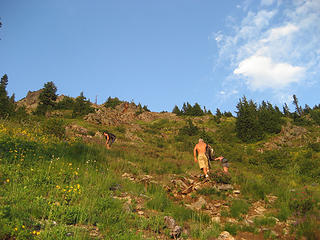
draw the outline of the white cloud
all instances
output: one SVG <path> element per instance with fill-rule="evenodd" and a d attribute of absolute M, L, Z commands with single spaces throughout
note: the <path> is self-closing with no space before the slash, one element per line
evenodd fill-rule
<path fill-rule="evenodd" d="M 225 95 L 226 94 L 225 91 L 220 91 L 221 96 L 222 95 Z"/>
<path fill-rule="evenodd" d="M 236 84 L 242 86 L 238 79 L 245 79 L 244 83 L 253 91 L 271 89 L 276 91 L 273 92 L 289 90 L 293 83 L 302 83 L 306 86 L 314 83 L 314 78 L 320 79 L 320 54 L 318 50 L 320 47 L 320 0 L 262 0 L 257 11 L 248 10 L 246 16 L 241 20 L 239 25 L 231 28 L 231 33 L 220 32 L 214 36 L 219 50 L 219 57 L 217 64 L 229 65 L 231 69 L 230 74 L 225 81 L 232 79 L 234 84 L 229 84 L 230 88 L 234 89 Z"/>
<path fill-rule="evenodd" d="M 290 23 L 286 25 L 281 27 L 273 28 L 268 31 L 268 37 L 265 39 L 260 40 L 265 43 L 267 42 L 271 42 L 279 40 L 280 38 L 287 37 L 295 32 L 299 30 L 299 28 L 291 23 Z"/>
<path fill-rule="evenodd" d="M 287 86 L 292 83 L 300 81 L 304 76 L 305 68 L 297 66 L 293 66 L 287 63 L 277 63 L 273 62 L 271 58 L 266 57 L 262 56 L 252 56 L 240 62 L 238 68 L 234 69 L 234 74 L 244 76 L 249 87 L 254 90 L 262 90 L 267 88 L 276 89 L 281 89 Z"/>

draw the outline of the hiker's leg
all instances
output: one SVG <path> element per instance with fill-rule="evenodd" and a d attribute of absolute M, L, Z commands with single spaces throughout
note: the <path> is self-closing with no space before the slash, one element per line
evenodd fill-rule
<path fill-rule="evenodd" d="M 110 149 L 110 147 L 108 141 L 106 143 L 106 148 L 109 149 Z"/>
<path fill-rule="evenodd" d="M 204 166 L 203 171 L 205 176 L 207 176 L 207 171 L 209 170 L 205 167 Z"/>
<path fill-rule="evenodd" d="M 115 141 L 115 137 L 112 137 L 110 142 L 110 139 L 109 142 L 109 147 L 111 147 L 111 146 L 114 142 Z"/>

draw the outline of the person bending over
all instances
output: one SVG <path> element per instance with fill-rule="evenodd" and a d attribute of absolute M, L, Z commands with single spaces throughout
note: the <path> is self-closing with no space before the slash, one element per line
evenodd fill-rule
<path fill-rule="evenodd" d="M 225 173 L 228 173 L 229 165 L 228 160 L 222 156 L 215 158 L 215 160 L 219 160 L 222 164 L 223 170 Z"/>
<path fill-rule="evenodd" d="M 111 146 L 116 139 L 116 136 L 113 134 L 105 131 L 103 134 L 106 138 L 106 148 L 109 149 L 111 148 Z"/>

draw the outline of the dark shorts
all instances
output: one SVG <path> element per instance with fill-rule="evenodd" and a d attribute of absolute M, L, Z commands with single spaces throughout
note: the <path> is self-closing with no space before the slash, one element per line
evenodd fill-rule
<path fill-rule="evenodd" d="M 107 141 L 107 145 L 108 143 L 110 147 L 111 146 L 113 142 L 114 143 L 116 139 L 116 136 L 114 135 L 109 135 L 109 140 Z"/>
<path fill-rule="evenodd" d="M 226 167 L 229 168 L 229 163 L 227 161 L 226 163 L 222 163 L 222 167 Z"/>
<path fill-rule="evenodd" d="M 225 167 L 229 168 L 229 164 L 227 159 L 225 158 L 223 158 L 222 161 L 222 166 Z"/>

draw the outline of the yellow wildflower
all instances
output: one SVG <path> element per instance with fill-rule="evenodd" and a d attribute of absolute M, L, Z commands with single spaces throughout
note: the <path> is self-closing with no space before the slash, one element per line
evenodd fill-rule
<path fill-rule="evenodd" d="M 13 229 L 16 231 L 19 229 L 16 227 Z"/>
<path fill-rule="evenodd" d="M 9 183 L 10 181 L 10 179 L 6 179 L 6 182 Z"/>

